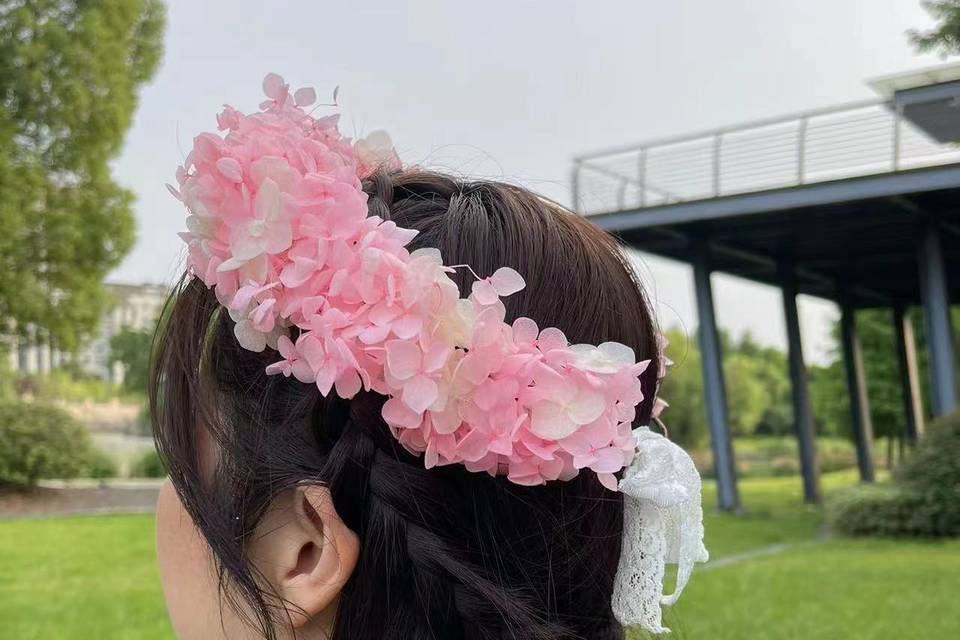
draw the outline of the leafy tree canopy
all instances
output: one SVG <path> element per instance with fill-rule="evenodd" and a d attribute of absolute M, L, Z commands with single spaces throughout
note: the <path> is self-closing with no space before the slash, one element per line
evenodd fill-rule
<path fill-rule="evenodd" d="M 124 329 L 110 339 L 110 363 L 119 361 L 124 367 L 123 387 L 131 391 L 146 393 L 152 338 L 152 331 Z"/>
<path fill-rule="evenodd" d="M 61 0 L 0 0 L 0 317 L 12 320 L 20 332 L 35 326 L 41 340 L 50 340 L 66 350 L 75 347 L 79 339 L 95 327 L 107 299 L 101 282 L 133 245 L 135 233 L 131 194 L 112 181 L 108 162 L 118 154 L 136 108 L 138 90 L 155 72 L 161 59 L 165 11 L 161 0 L 103 0 L 96 2 Z"/>
<path fill-rule="evenodd" d="M 960 54 L 960 0 L 926 0 L 921 3 L 926 10 L 937 22 L 934 28 L 926 31 L 912 30 L 908 31 L 908 37 L 920 52 L 936 52 L 944 56 L 955 54 Z"/>

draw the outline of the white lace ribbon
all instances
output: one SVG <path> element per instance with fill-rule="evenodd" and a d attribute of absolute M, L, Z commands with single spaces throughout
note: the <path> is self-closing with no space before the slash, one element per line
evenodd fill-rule
<path fill-rule="evenodd" d="M 689 579 L 695 562 L 706 562 L 709 556 L 703 542 L 704 532 L 702 519 L 701 480 L 691 458 L 682 448 L 646 427 L 633 430 L 638 452 L 619 484 L 619 489 L 624 495 L 624 516 L 623 543 L 618 571 L 615 579 L 612 608 L 617 619 L 624 625 L 637 625 L 654 634 L 666 633 L 670 630 L 662 625 L 662 605 L 672 605 L 677 601 Z M 666 563 L 678 564 L 675 591 L 669 595 L 662 592 Z"/>

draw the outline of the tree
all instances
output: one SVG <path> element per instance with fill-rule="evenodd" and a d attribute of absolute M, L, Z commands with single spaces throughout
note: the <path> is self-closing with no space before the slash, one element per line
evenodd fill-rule
<path fill-rule="evenodd" d="M 888 438 L 888 459 L 894 444 L 902 442 L 905 436 L 906 420 L 896 347 L 895 329 L 891 311 L 882 309 L 871 309 L 857 312 L 857 329 L 861 344 L 874 436 Z M 833 354 L 834 361 L 828 366 L 811 370 L 811 390 L 815 415 L 826 433 L 852 437 L 852 423 L 843 354 L 840 345 L 840 321 L 831 329 L 837 344 Z M 921 309 L 913 312 L 919 364 L 921 388 L 928 419 L 930 411 L 930 396 L 926 344 Z M 954 323 L 960 320 L 959 310 L 953 309 Z"/>
<path fill-rule="evenodd" d="M 749 436 L 753 434 L 771 403 L 770 389 L 766 388 L 759 379 L 759 372 L 763 363 L 759 358 L 737 351 L 725 355 L 723 367 L 727 392 L 728 411 L 731 431 L 734 436 Z"/>
<path fill-rule="evenodd" d="M 789 382 L 787 377 L 785 354 L 777 349 L 758 345 L 749 334 L 744 334 L 738 341 L 722 330 L 720 335 L 731 432 L 737 436 L 748 436 L 756 433 L 775 434 L 790 432 L 793 424 Z M 695 448 L 708 442 L 708 430 L 704 404 L 701 359 L 694 332 L 689 335 L 676 327 L 666 331 L 670 344 L 668 355 L 676 361 L 664 381 L 661 396 L 671 404 L 663 418 L 668 427 L 672 439 L 687 447 Z"/>
<path fill-rule="evenodd" d="M 755 342 L 750 332 L 744 332 L 735 348 L 737 352 L 751 358 L 753 364 L 755 380 L 761 385 L 767 397 L 764 410 L 753 430 L 758 435 L 783 435 L 792 434 L 794 430 L 791 385 L 787 372 L 788 367 L 785 353 L 777 348 L 762 346 Z"/>
<path fill-rule="evenodd" d="M 136 108 L 138 88 L 154 74 L 161 58 L 165 10 L 160 0 L 0 0 L 0 317 L 15 323 L 0 330 L 34 331 L 34 340 L 51 342 L 61 349 L 74 349 L 81 338 L 95 328 L 107 300 L 102 281 L 130 249 L 134 240 L 133 195 L 113 182 L 107 163 L 118 154 Z"/>
<path fill-rule="evenodd" d="M 130 391 L 145 392 L 147 387 L 147 381 L 149 370 L 149 361 L 153 333 L 151 331 L 137 330 L 126 328 L 113 336 L 110 341 L 110 363 L 119 362 L 124 366 L 123 386 Z"/>
<path fill-rule="evenodd" d="M 696 345 L 695 333 L 688 336 L 682 329 L 670 328 L 665 333 L 670 343 L 667 352 L 674 362 L 662 384 L 660 396 L 670 404 L 662 418 L 669 429 L 671 439 L 688 448 L 695 448 L 707 442 L 707 429 L 705 420 L 700 353 Z"/>
<path fill-rule="evenodd" d="M 944 56 L 960 53 L 960 0 L 924 0 L 921 4 L 928 13 L 937 21 L 937 25 L 932 29 L 927 31 L 919 31 L 915 29 L 908 31 L 908 37 L 920 52 L 937 52 Z"/>

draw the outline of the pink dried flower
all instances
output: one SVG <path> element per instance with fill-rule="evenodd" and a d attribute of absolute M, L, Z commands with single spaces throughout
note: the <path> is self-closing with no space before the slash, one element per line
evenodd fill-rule
<path fill-rule="evenodd" d="M 225 135 L 201 134 L 176 178 L 180 189 L 170 188 L 188 209 L 189 270 L 215 291 L 236 322 L 235 332 L 242 347 L 253 350 L 276 347 L 280 358 L 266 373 L 290 376 L 347 399 L 366 388 L 388 396 L 381 415 L 401 444 L 410 451 L 423 454 L 426 467 L 459 463 L 472 471 L 503 475 L 516 484 L 530 485 L 573 478 L 583 469 L 592 469 L 606 486 L 615 488 L 615 474 L 631 462 L 634 450 L 630 430 L 636 407 L 643 399 L 639 378 L 649 362 L 636 363 L 633 351 L 622 344 L 570 345 L 561 331 L 521 318 L 507 325 L 502 298 L 524 289 L 522 276 L 507 266 L 474 283 L 470 297 L 462 299 L 437 249 L 407 250 L 416 233 L 369 215 L 360 179 L 378 170 L 395 171 L 402 167 L 387 133 L 377 131 L 353 145 L 337 131 L 337 116 L 315 118 L 302 109 L 317 99 L 314 91 L 302 88 L 293 95 L 280 75 L 266 76 L 261 111 L 247 115 L 227 106 L 217 119 Z M 293 326 L 299 330 L 296 343 L 287 335 Z"/>

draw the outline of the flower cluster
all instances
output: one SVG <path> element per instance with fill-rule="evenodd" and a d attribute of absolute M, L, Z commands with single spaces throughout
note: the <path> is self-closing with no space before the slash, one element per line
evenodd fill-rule
<path fill-rule="evenodd" d="M 255 351 L 275 348 L 281 358 L 266 371 L 317 385 L 321 394 L 350 398 L 365 388 L 387 396 L 382 415 L 394 435 L 410 451 L 423 454 L 426 467 L 459 463 L 474 471 L 504 475 L 517 484 L 532 485 L 576 476 L 581 469 L 592 469 L 607 487 L 616 490 L 615 474 L 631 462 L 635 449 L 630 427 L 643 396 L 639 377 L 650 361 L 636 362 L 633 350 L 621 344 L 571 345 L 559 329 L 539 327 L 526 317 L 507 324 L 502 299 L 525 286 L 520 274 L 506 267 L 474 283 L 471 294 L 463 299 L 437 249 L 407 250 L 416 233 L 369 214 L 360 179 L 379 169 L 399 170 L 399 161 L 386 133 L 378 132 L 353 144 L 338 132 L 336 115 L 316 119 L 303 109 L 317 99 L 310 88 L 291 92 L 280 76 L 268 75 L 263 84 L 268 100 L 250 116 L 227 106 L 217 119 L 223 135 L 201 134 L 177 176 L 179 187 L 170 189 L 189 209 L 185 234 L 191 272 L 213 289 L 234 320 L 236 337 L 244 348 Z"/>

